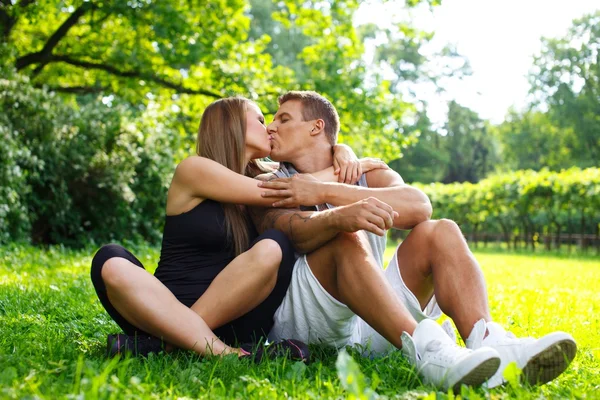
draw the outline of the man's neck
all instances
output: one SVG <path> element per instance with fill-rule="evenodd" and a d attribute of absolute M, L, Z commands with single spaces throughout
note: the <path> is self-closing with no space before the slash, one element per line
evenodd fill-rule
<path fill-rule="evenodd" d="M 333 164 L 333 159 L 331 147 L 324 147 L 317 149 L 311 149 L 311 151 L 303 152 L 304 154 L 300 155 L 292 160 L 289 161 L 299 173 L 312 173 L 320 171 L 332 166 Z"/>

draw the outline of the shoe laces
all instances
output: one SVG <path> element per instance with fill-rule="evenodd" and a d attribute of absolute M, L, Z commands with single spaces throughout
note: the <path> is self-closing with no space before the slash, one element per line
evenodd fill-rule
<path fill-rule="evenodd" d="M 498 345 L 502 346 L 517 347 L 526 346 L 530 344 L 536 340 L 530 337 L 524 337 L 520 338 L 511 332 L 503 330 L 502 332 L 496 332 L 494 336 L 489 341 L 484 340 L 482 344 L 484 346 L 491 346 L 493 347 Z M 491 336 L 491 331 L 489 336 L 487 337 Z"/>
<path fill-rule="evenodd" d="M 433 340 L 426 345 L 425 350 L 427 353 L 431 353 L 431 357 L 435 359 L 446 363 L 451 362 L 455 362 L 457 358 L 461 357 L 470 352 L 470 350 L 461 347 L 455 344 L 444 345 L 441 341 L 437 340 Z"/>

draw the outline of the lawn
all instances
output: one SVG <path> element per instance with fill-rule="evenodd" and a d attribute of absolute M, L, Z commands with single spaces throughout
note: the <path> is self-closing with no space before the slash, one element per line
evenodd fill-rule
<path fill-rule="evenodd" d="M 359 357 L 355 351 L 339 353 L 331 348 L 312 347 L 315 362 L 308 366 L 280 359 L 256 365 L 232 357 L 203 359 L 187 352 L 153 355 L 147 359 L 107 359 L 104 354 L 107 334 L 119 331 L 97 301 L 89 277 L 90 251 L 73 251 L 58 247 L 42 250 L 25 246 L 0 247 L 0 398 L 257 398 L 343 398 L 362 393 L 365 397 L 416 398 L 436 399 L 433 388 L 420 385 L 419 380 L 398 352 L 384 358 L 370 360 Z M 486 275 L 493 317 L 518 335 L 540 335 L 555 330 L 569 331 L 578 342 L 579 351 L 571 367 L 557 380 L 538 388 L 528 388 L 515 383 L 489 392 L 463 388 L 463 398 L 600 398 L 600 293 L 600 257 L 576 256 L 514 254 L 489 251 L 476 253 Z M 135 252 L 146 266 L 154 265 L 158 258 L 158 250 L 151 248 L 136 248 Z M 438 394 L 437 398 L 451 398 L 446 394 Z"/>

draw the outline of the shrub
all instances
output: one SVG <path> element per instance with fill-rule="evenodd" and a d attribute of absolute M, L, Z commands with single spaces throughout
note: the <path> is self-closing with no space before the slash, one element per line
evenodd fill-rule
<path fill-rule="evenodd" d="M 168 179 L 174 168 L 174 160 L 179 144 L 180 135 L 173 135 L 168 124 L 158 121 L 147 121 L 148 112 L 140 113 L 122 105 L 106 106 L 97 98 L 77 103 L 68 103 L 56 94 L 32 86 L 27 79 L 14 74 L 8 78 L 0 80 L 0 136 L 0 154 L 2 161 L 0 168 L 0 242 L 29 239 L 35 243 L 60 243 L 77 246 L 92 242 L 98 243 L 125 239 L 134 240 L 145 239 L 156 243 L 161 235 Z M 164 120 L 164 115 L 154 112 L 151 116 Z"/>

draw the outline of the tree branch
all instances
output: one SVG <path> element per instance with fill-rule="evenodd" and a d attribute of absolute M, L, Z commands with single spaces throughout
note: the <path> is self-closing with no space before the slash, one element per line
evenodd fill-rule
<path fill-rule="evenodd" d="M 48 62 L 53 50 L 66 35 L 70 29 L 74 26 L 83 15 L 95 6 L 90 2 L 85 2 L 76 9 L 50 37 L 42 49 L 42 50 L 19 57 L 16 61 L 16 67 L 18 71 L 32 64 L 39 63 L 43 64 L 37 69 L 38 73 Z"/>
<path fill-rule="evenodd" d="M 175 90 L 178 94 L 206 95 L 204 96 L 215 98 L 222 98 L 224 94 L 208 90 L 188 88 L 180 84 L 175 83 L 153 74 L 140 71 L 124 71 L 110 65 L 101 63 L 96 63 L 74 59 L 69 56 L 63 55 L 51 55 L 46 62 L 63 62 L 75 66 L 87 69 L 101 70 L 116 76 L 127 78 L 137 78 L 152 82 L 164 87 Z"/>
<path fill-rule="evenodd" d="M 10 16 L 5 9 L 4 2 L 3 5 L 0 9 L 0 26 L 2 27 L 0 33 L 1 37 L 0 42 L 6 42 L 15 23 L 16 23 L 16 19 Z"/>
<path fill-rule="evenodd" d="M 26 7 L 35 2 L 37 0 L 23 0 L 16 4 L 17 5 L 22 8 Z"/>
<path fill-rule="evenodd" d="M 100 93 L 107 90 L 107 87 L 99 86 L 94 87 L 90 86 L 71 86 L 67 87 L 55 86 L 51 86 L 43 84 L 35 84 L 34 87 L 41 89 L 45 89 L 58 92 L 74 94 L 85 94 Z"/>
<path fill-rule="evenodd" d="M 35 2 L 35 0 L 24 0 L 20 2 L 13 5 L 11 1 L 7 0 L 0 0 L 0 42 L 7 42 L 10 34 L 13 28 L 17 21 L 16 17 L 10 15 L 8 12 L 9 7 L 16 7 L 24 8 Z"/>

